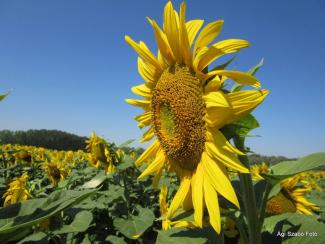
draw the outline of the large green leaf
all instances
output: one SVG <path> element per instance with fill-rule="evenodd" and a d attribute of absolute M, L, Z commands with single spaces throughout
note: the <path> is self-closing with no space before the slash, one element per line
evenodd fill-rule
<path fill-rule="evenodd" d="M 172 244 L 190 244 L 217 243 L 217 235 L 214 230 L 209 227 L 205 227 L 207 228 L 199 229 L 193 229 L 179 228 L 171 229 L 164 231 L 163 230 L 159 231 L 158 230 L 158 234 L 156 242 L 158 244 L 163 244 L 167 243 Z"/>
<path fill-rule="evenodd" d="M 79 188 L 84 189 L 90 189 L 95 188 L 99 186 L 108 179 L 112 177 L 110 174 L 106 174 L 104 171 L 100 171 L 96 176 L 89 181 L 86 182 Z"/>
<path fill-rule="evenodd" d="M 114 219 L 113 223 L 114 225 L 122 234 L 131 239 L 136 239 L 137 234 L 138 235 L 142 235 L 148 227 L 152 226 L 152 225 L 155 218 L 153 211 L 149 209 L 143 208 L 138 208 L 140 214 L 136 216 L 132 215 L 128 219 L 118 218 Z"/>
<path fill-rule="evenodd" d="M 107 236 L 105 240 L 108 241 L 113 244 L 127 244 L 127 242 L 125 242 L 125 241 L 122 237 L 112 236 L 114 235 L 111 235 Z"/>
<path fill-rule="evenodd" d="M 32 242 L 32 243 L 34 242 L 40 244 L 45 243 L 43 244 L 48 243 L 47 236 L 44 232 L 38 232 L 34 233 L 26 237 L 20 241 L 19 240 L 18 244 L 22 244 L 28 242 Z"/>
<path fill-rule="evenodd" d="M 87 230 L 93 219 L 93 214 L 89 211 L 82 211 L 78 213 L 77 213 L 74 219 L 71 224 L 67 225 L 63 225 L 60 229 L 54 232 L 56 234 L 63 234 L 77 232 L 83 232 Z"/>
<path fill-rule="evenodd" d="M 302 243 L 300 244 L 306 243 L 321 244 L 325 243 L 325 225 L 317 221 L 316 216 L 312 216 L 299 214 L 295 213 L 285 213 L 287 214 L 278 215 L 266 218 L 263 226 L 263 230 L 268 232 L 272 234 L 276 239 L 282 238 L 282 243 L 295 244 Z M 295 235 L 301 235 L 299 236 L 293 236 Z M 284 235 L 281 237 L 280 235 Z"/>
<path fill-rule="evenodd" d="M 96 190 L 82 190 L 84 191 L 64 190 L 54 192 L 47 198 L 33 199 L 17 203 L 5 208 L 0 209 L 0 235 L 13 232 L 19 230 L 23 228 L 30 227 L 39 223 L 60 212 L 74 204 L 76 204 L 82 201 L 86 198 L 93 194 Z"/>
<path fill-rule="evenodd" d="M 318 152 L 320 153 L 315 153 L 301 158 L 295 161 L 287 161 L 280 163 L 277 164 L 271 167 L 271 171 L 272 170 L 274 175 L 293 175 L 302 172 L 315 169 L 316 168 L 323 166 L 325 166 L 325 152 Z"/>

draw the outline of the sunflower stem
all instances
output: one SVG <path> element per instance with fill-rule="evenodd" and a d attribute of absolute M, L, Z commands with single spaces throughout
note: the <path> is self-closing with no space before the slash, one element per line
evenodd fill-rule
<path fill-rule="evenodd" d="M 255 194 L 253 186 L 253 182 L 250 174 L 239 174 L 240 183 L 243 200 L 244 208 L 244 212 L 246 216 L 248 228 L 248 238 L 250 244 L 261 244 L 261 235 L 259 231 L 259 220 L 257 211 L 256 200 Z M 234 138 L 234 142 L 237 148 L 243 152 L 247 151 L 244 144 L 244 138 Z M 247 155 L 239 155 L 239 159 L 243 165 L 250 169 L 249 162 Z"/>
<path fill-rule="evenodd" d="M 263 200 L 259 210 L 259 216 L 258 227 L 259 232 L 261 232 L 263 225 L 265 217 L 265 213 L 267 202 L 270 192 L 272 188 L 272 185 L 268 183 L 267 183 L 263 198 Z"/>

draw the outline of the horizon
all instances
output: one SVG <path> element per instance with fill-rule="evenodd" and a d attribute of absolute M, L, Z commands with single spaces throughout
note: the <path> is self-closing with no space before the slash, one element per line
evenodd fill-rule
<path fill-rule="evenodd" d="M 143 83 L 137 72 L 136 54 L 124 40 L 124 35 L 129 35 L 135 40 L 145 42 L 152 51 L 156 52 L 153 30 L 144 17 L 149 16 L 161 24 L 163 7 L 166 1 L 152 2 L 142 0 L 136 3 L 129 0 L 127 5 L 121 2 L 97 1 L 51 1 L 32 0 L 27 2 L 9 1 L 0 1 L 0 30 L 2 34 L 0 41 L 0 94 L 11 90 L 11 94 L 0 103 L 1 121 L 0 130 L 55 129 L 82 136 L 89 136 L 92 131 L 118 145 L 130 139 L 140 140 L 143 130 L 138 129 L 133 117 L 139 114 L 140 110 L 127 104 L 124 99 L 137 97 L 131 93 L 131 87 Z M 238 54 L 231 68 L 247 71 L 264 57 L 264 64 L 257 74 L 263 88 L 269 89 L 270 93 L 266 99 L 253 113 L 262 127 L 252 131 L 252 134 L 262 136 L 249 138 L 246 145 L 257 154 L 274 156 L 299 157 L 324 150 L 325 140 L 324 124 L 325 84 L 322 74 L 323 58 L 325 54 L 325 28 L 319 28 L 324 21 L 325 2 L 317 0 L 291 3 L 277 0 L 270 2 L 251 1 L 245 5 L 239 1 L 219 2 L 210 0 L 201 2 L 187 1 L 187 19 L 202 18 L 206 23 L 219 19 L 225 19 L 223 30 L 218 40 L 229 38 L 241 38 L 249 41 L 252 45 Z M 130 145 L 146 148 L 149 143 L 140 144 L 136 142 Z M 173 1 L 174 6 L 178 9 L 181 1 Z"/>

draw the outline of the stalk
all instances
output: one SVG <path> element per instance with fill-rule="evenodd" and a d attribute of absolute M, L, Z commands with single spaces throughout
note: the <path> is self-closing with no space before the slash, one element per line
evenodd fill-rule
<path fill-rule="evenodd" d="M 239 174 L 241 193 L 243 198 L 244 208 L 244 212 L 247 220 L 248 230 L 248 238 L 250 244 L 261 244 L 261 234 L 259 230 L 259 220 L 257 210 L 255 194 L 254 190 L 253 185 L 252 179 L 250 174 Z M 234 138 L 234 142 L 237 148 L 243 152 L 245 152 L 244 139 L 240 138 Z M 249 161 L 247 155 L 240 155 L 239 158 L 240 162 L 249 169 Z"/>

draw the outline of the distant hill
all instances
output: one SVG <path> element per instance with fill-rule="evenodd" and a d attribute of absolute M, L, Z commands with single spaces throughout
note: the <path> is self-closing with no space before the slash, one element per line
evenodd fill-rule
<path fill-rule="evenodd" d="M 84 150 L 86 145 L 85 141 L 88 137 L 83 137 L 73 134 L 57 130 L 50 130 L 43 129 L 39 130 L 16 131 L 4 130 L 0 130 L 0 144 L 14 144 L 27 145 L 48 148 L 48 149 L 67 150 Z"/>
<path fill-rule="evenodd" d="M 296 158 L 288 158 L 284 156 L 267 156 L 256 154 L 252 154 L 248 155 L 248 156 L 250 164 L 258 164 L 264 162 L 268 165 L 273 165 L 283 161 L 287 161 L 296 160 Z"/>

